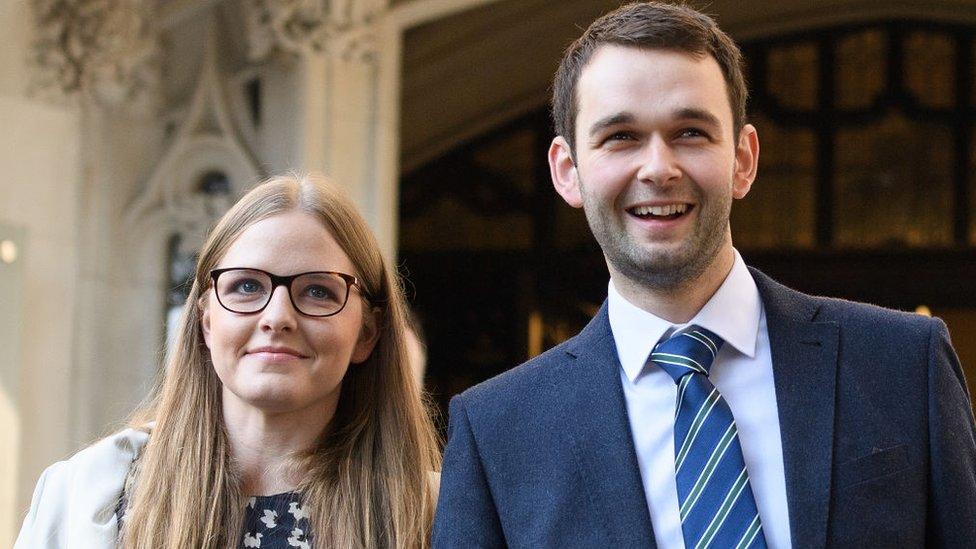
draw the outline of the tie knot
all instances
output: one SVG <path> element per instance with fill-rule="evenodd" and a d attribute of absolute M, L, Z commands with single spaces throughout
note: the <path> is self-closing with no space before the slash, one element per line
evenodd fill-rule
<path fill-rule="evenodd" d="M 696 372 L 708 376 L 713 361 L 724 341 L 715 334 L 696 325 L 692 325 L 685 330 L 673 335 L 668 339 L 658 344 L 653 350 L 650 357 L 651 361 L 658 365 L 668 373 L 677 383 L 685 375 Z"/>

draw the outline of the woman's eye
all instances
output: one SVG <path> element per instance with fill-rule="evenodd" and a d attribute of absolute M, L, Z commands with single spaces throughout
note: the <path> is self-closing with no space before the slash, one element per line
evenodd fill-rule
<path fill-rule="evenodd" d="M 241 280 L 235 284 L 234 291 L 239 293 L 250 294 L 261 292 L 263 289 L 262 285 L 258 281 L 252 280 Z"/>
<path fill-rule="evenodd" d="M 304 293 L 308 296 L 314 299 L 321 300 L 329 299 L 333 297 L 333 293 L 328 289 L 322 286 L 314 285 L 306 288 Z"/>

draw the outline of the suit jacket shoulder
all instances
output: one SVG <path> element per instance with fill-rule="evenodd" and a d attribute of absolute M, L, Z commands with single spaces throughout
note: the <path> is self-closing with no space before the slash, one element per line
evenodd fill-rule
<path fill-rule="evenodd" d="M 912 313 L 890 309 L 870 304 L 829 297 L 813 296 L 785 287 L 755 269 L 750 269 L 760 291 L 770 331 L 779 331 L 785 325 L 804 322 L 828 324 L 836 327 L 846 350 L 853 348 L 864 348 L 866 353 L 878 352 L 885 348 L 895 348 L 901 351 L 912 350 L 923 354 L 927 349 L 933 332 L 944 328 L 944 323 L 940 320 Z"/>
<path fill-rule="evenodd" d="M 581 334 L 578 334 L 568 340 L 517 366 L 466 390 L 460 395 L 469 407 L 477 407 L 481 405 L 488 405 L 492 407 L 504 406 L 506 403 L 516 405 L 538 391 L 543 390 L 551 383 L 552 376 L 557 375 L 573 354 Z"/>

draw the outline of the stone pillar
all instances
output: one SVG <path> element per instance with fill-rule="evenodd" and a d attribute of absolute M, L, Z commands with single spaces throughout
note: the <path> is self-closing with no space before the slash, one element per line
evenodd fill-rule
<path fill-rule="evenodd" d="M 318 12 L 300 9 L 297 3 L 272 3 L 256 1 L 250 3 L 249 30 L 251 34 L 252 58 L 260 59 L 277 49 L 297 56 L 301 74 L 297 104 L 297 168 L 324 172 L 342 186 L 359 207 L 376 235 L 385 254 L 391 259 L 395 256 L 397 216 L 397 109 L 399 86 L 399 28 L 391 28 L 387 0 L 345 0 L 323 4 Z M 306 29 L 296 33 L 295 28 Z"/>

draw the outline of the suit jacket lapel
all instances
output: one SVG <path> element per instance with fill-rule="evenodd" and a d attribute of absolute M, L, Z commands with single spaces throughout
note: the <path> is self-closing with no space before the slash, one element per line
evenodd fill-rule
<path fill-rule="evenodd" d="M 833 455 L 833 444 L 839 329 L 835 322 L 813 322 L 820 307 L 816 300 L 778 284 L 758 271 L 751 269 L 761 295 L 767 320 L 783 449 L 792 542 L 795 547 L 823 547 L 826 541 Z"/>
<path fill-rule="evenodd" d="M 606 301 L 599 312 L 567 348 L 568 358 L 558 373 L 557 385 L 563 385 L 566 396 L 561 413 L 572 439 L 586 485 L 595 504 L 602 508 L 602 517 L 612 538 L 645 547 L 656 547 L 630 428 L 620 377 L 621 368 L 609 324 Z"/>

